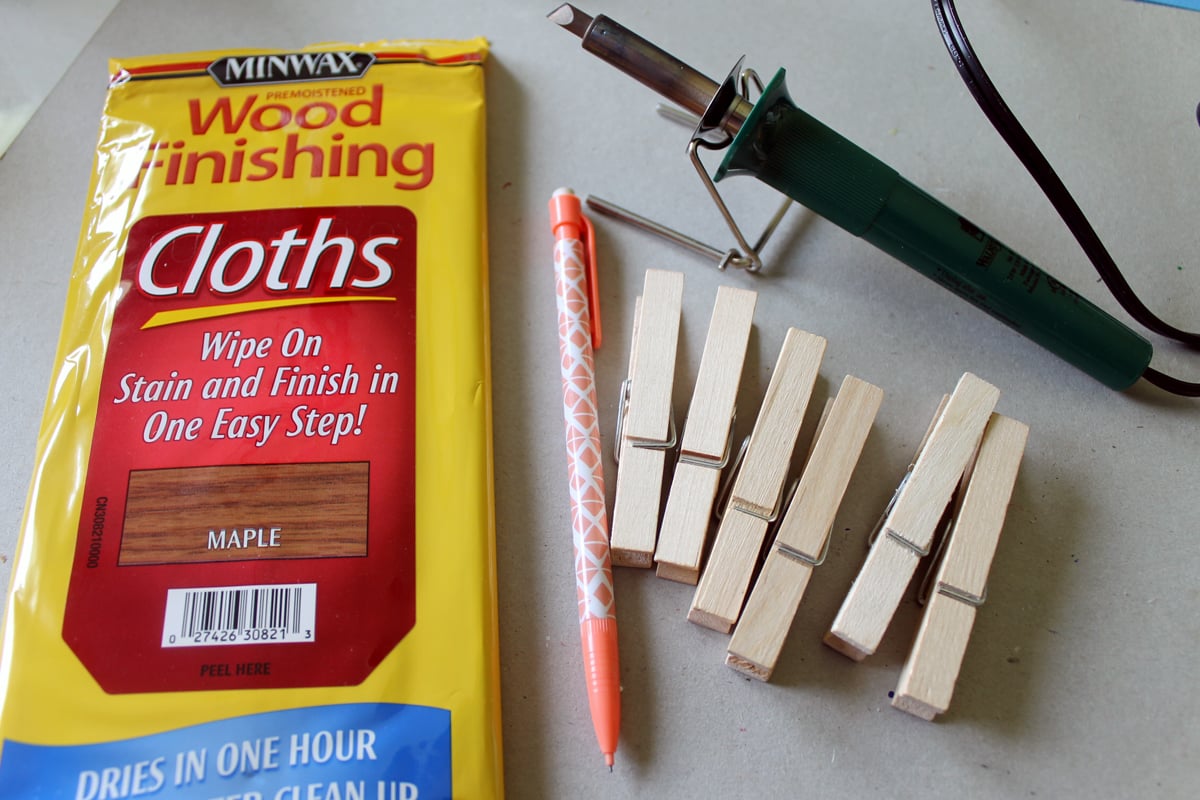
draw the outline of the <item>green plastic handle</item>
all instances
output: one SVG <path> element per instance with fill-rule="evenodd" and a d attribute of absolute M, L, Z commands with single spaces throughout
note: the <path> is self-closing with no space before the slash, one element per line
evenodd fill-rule
<path fill-rule="evenodd" d="M 1152 357 L 1152 346 L 1147 340 L 955 212 L 900 176 L 896 171 L 795 106 L 784 85 L 784 70 L 780 70 L 767 86 L 732 143 L 716 175 L 751 174 L 848 231 L 867 240 L 1110 387 L 1125 390 L 1141 377 Z"/>

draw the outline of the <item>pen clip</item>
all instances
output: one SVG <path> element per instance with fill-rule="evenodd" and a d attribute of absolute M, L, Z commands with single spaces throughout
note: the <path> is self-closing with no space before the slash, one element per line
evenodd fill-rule
<path fill-rule="evenodd" d="M 597 350 L 601 347 L 602 335 L 599 300 L 598 279 L 598 271 L 594 229 L 591 221 L 586 215 L 580 214 L 581 234 L 585 248 L 587 296 L 593 350 Z"/>

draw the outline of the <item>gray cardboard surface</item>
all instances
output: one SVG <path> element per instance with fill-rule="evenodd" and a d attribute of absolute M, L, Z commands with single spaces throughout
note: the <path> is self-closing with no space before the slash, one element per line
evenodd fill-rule
<path fill-rule="evenodd" d="M 230 2 L 174 4 L 127 0 L 116 8 L 0 162 L 0 375 L 4 375 L 0 437 L 8 453 L 0 469 L 0 578 L 10 577 L 103 101 L 107 57 L 243 46 L 291 46 L 326 40 L 488 37 L 489 192 L 496 499 L 506 785 L 511 798 L 884 797 L 1191 797 L 1200 783 L 1199 584 L 1200 405 L 1140 384 L 1124 394 L 1110 391 L 904 266 L 805 210 L 792 210 L 768 249 L 766 275 L 720 274 L 704 260 L 608 220 L 597 220 L 606 342 L 597 357 L 604 445 L 611 452 L 617 389 L 626 367 L 633 303 L 647 267 L 679 269 L 687 274 L 675 405 L 683 420 L 717 285 L 725 283 L 761 291 L 740 398 L 739 435 L 748 433 L 785 331 L 790 324 L 829 338 L 817 397 L 830 395 L 847 372 L 883 387 L 886 397 L 834 529 L 830 555 L 810 585 L 771 684 L 753 682 L 723 666 L 726 638 L 685 621 L 692 590 L 644 571 L 617 571 L 625 720 L 614 772 L 604 769 L 586 711 L 573 581 L 547 201 L 558 185 L 605 197 L 724 247 L 729 238 L 684 155 L 687 132 L 654 114 L 655 95 L 594 58 L 544 17 L 556 2 Z M 963 20 L 993 80 L 1062 176 L 1146 304 L 1183 328 L 1200 329 L 1200 259 L 1194 214 L 1200 206 L 1200 14 L 1119 0 L 963 4 Z M 581 7 L 609 15 L 717 79 L 743 54 L 766 78 L 784 66 L 795 102 L 1106 309 L 1125 319 L 1066 229 L 966 93 L 924 4 L 763 0 L 755 4 L 608 1 Z M 889 706 L 920 613 L 910 591 L 877 654 L 856 665 L 820 643 L 864 556 L 866 536 L 903 472 L 939 399 L 968 370 L 1001 388 L 1000 412 L 1030 424 L 1030 439 L 991 576 L 950 711 L 930 725 Z M 773 192 L 747 177 L 728 182 L 734 212 L 754 231 L 778 202 Z M 1158 367 L 1200 380 L 1200 358 L 1154 337 Z M 812 435 L 814 403 L 801 438 Z"/>

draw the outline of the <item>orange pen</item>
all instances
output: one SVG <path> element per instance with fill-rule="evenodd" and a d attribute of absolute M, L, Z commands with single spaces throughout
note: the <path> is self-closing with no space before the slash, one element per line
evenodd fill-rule
<path fill-rule="evenodd" d="M 593 347 L 599 347 L 600 337 L 594 249 L 590 222 L 582 214 L 579 198 L 567 188 L 555 191 L 549 204 L 551 225 L 555 239 L 554 252 L 564 417 L 573 530 L 576 584 L 584 666 L 590 711 L 601 751 L 611 771 L 617 746 L 620 722 L 620 690 L 616 619 L 596 396 Z"/>

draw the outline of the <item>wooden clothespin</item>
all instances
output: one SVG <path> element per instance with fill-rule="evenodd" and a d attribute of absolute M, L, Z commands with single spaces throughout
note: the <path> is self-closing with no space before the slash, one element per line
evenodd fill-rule
<path fill-rule="evenodd" d="M 646 271 L 643 293 L 636 308 L 628 380 L 623 384 L 617 436 L 619 463 L 610 539 L 613 565 L 648 568 L 652 565 L 658 522 L 666 454 L 677 443 L 672 410 L 672 395 L 682 303 L 683 273 L 651 269 Z"/>
<path fill-rule="evenodd" d="M 919 629 L 892 701 L 892 706 L 928 720 L 948 709 L 978 608 L 985 601 L 987 580 L 1028 436 L 1027 424 L 993 413 L 983 436 L 951 533 L 948 537 Z"/>
<path fill-rule="evenodd" d="M 726 665 L 766 682 L 770 678 L 814 568 L 824 561 L 833 522 L 884 396 L 880 388 L 848 375 L 822 422 L 801 477 L 727 650 Z"/>
<path fill-rule="evenodd" d="M 999 389 L 970 373 L 965 373 L 946 403 L 869 552 L 867 558 L 824 639 L 830 647 L 857 661 L 875 652 L 893 616 L 921 558 L 927 555 L 939 523 L 978 444 L 999 396 Z"/>
<path fill-rule="evenodd" d="M 736 623 L 769 526 L 779 512 L 783 490 L 793 450 L 826 346 L 824 338 L 790 328 L 787 333 L 756 422 L 733 482 L 709 561 L 699 581 L 688 616 L 690 621 L 726 634 Z"/>
<path fill-rule="evenodd" d="M 757 292 L 721 286 L 718 291 L 682 437 L 680 450 L 660 529 L 655 557 L 659 577 L 695 585 L 699 576 L 701 559 L 720 477 L 730 458 L 736 400 L 757 298 Z"/>

